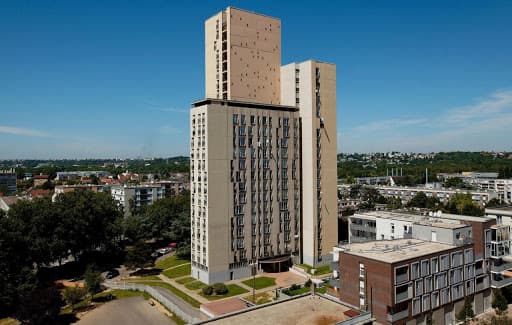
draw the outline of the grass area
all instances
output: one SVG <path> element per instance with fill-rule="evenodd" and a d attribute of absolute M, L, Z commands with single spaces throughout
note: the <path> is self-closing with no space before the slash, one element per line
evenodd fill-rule
<path fill-rule="evenodd" d="M 289 296 L 292 296 L 304 294 L 310 292 L 310 288 L 308 287 L 303 287 L 298 289 L 292 290 L 283 290 L 283 293 Z"/>
<path fill-rule="evenodd" d="M 191 264 L 184 264 L 186 265 L 181 265 L 167 270 L 162 272 L 162 274 L 169 278 L 175 278 L 190 275 L 191 273 Z"/>
<path fill-rule="evenodd" d="M 176 256 L 177 255 L 173 255 L 159 261 L 155 264 L 155 267 L 163 270 L 180 265 L 190 263 L 190 261 L 185 259 L 181 259 Z"/>
<path fill-rule="evenodd" d="M 230 284 L 226 285 L 228 289 L 227 293 L 223 295 L 213 295 L 209 296 L 205 295 L 201 292 L 201 296 L 202 296 L 209 300 L 216 300 L 234 296 L 249 292 L 249 291 L 237 285 L 233 284 Z"/>
<path fill-rule="evenodd" d="M 317 287 L 316 292 L 323 294 L 325 294 L 327 291 L 327 287 L 325 286 L 323 287 L 318 288 Z"/>
<path fill-rule="evenodd" d="M 150 295 L 148 293 L 141 291 L 131 290 L 127 290 L 115 289 L 117 290 L 105 291 L 94 295 L 93 300 L 96 300 L 107 297 L 110 293 L 115 299 L 124 299 L 133 297 L 137 296 L 141 296 L 145 298 L 145 299 L 149 299 Z"/>
<path fill-rule="evenodd" d="M 254 287 L 256 290 L 276 285 L 275 278 L 265 277 L 261 276 L 263 277 L 256 277 L 253 283 L 253 279 L 247 279 L 249 280 L 242 281 L 242 283 L 252 288 Z"/>
<path fill-rule="evenodd" d="M 250 295 L 243 297 L 246 300 L 254 303 L 257 305 L 259 305 L 267 303 L 274 301 L 275 293 L 274 291 L 268 291 L 260 293 L 259 293 L 254 296 L 255 300 L 253 300 L 253 295 Z"/>
<path fill-rule="evenodd" d="M 182 284 L 190 283 L 191 282 L 195 281 L 197 280 L 191 277 L 187 277 L 182 279 L 176 280 L 177 283 Z"/>
<path fill-rule="evenodd" d="M 316 269 L 314 276 L 315 275 L 322 275 L 331 273 L 332 271 L 329 265 L 323 265 L 315 268 Z M 305 270 L 307 273 L 312 274 L 312 269 L 314 269 L 311 265 L 305 264 L 298 264 L 297 266 Z"/>
<path fill-rule="evenodd" d="M 150 286 L 157 287 L 161 287 L 166 289 L 170 291 L 177 296 L 192 306 L 196 308 L 200 308 L 200 302 L 196 300 L 177 288 L 173 286 L 168 283 L 161 281 L 160 282 L 156 281 L 134 281 L 134 283 L 144 284 Z"/>
<path fill-rule="evenodd" d="M 186 284 L 185 283 L 185 287 L 190 290 L 196 290 L 201 289 L 207 286 L 208 285 L 200 281 L 194 281 Z"/>

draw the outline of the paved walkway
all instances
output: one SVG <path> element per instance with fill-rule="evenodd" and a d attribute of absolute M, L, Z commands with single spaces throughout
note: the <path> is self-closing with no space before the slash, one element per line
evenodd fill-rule
<path fill-rule="evenodd" d="M 78 325 L 112 324 L 135 325 L 141 324 L 158 325 L 167 324 L 171 325 L 175 324 L 171 319 L 159 311 L 155 306 L 151 306 L 143 297 L 133 297 L 120 300 L 109 302 L 86 314 L 78 321 Z"/>
<path fill-rule="evenodd" d="M 193 307 L 178 297 L 168 290 L 164 288 L 155 286 L 153 288 L 176 305 L 185 313 L 189 315 L 194 318 L 199 318 L 199 314 L 200 314 L 199 310 Z"/>

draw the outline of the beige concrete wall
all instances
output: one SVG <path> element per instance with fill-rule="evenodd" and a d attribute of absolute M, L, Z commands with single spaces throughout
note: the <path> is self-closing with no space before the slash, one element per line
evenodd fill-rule
<path fill-rule="evenodd" d="M 303 200 L 303 262 L 312 265 L 323 264 L 329 261 L 331 247 L 337 244 L 337 165 L 336 88 L 336 65 L 314 61 L 307 61 L 299 64 L 289 64 L 281 68 L 281 100 L 288 105 L 296 105 L 297 101 L 296 88 L 296 69 L 300 70 L 298 74 L 299 83 L 298 105 L 302 122 L 302 154 Z M 319 243 L 317 239 L 318 226 L 317 199 L 317 150 L 320 150 L 321 203 L 321 213 L 322 219 L 320 232 L 322 237 L 320 255 L 318 248 Z M 320 117 L 316 114 L 316 67 L 320 68 L 320 85 L 319 92 L 321 100 Z M 317 148 L 317 129 L 321 130 L 321 145 Z M 318 261 L 319 254 L 323 261 Z M 323 121 L 323 128 L 321 124 L 321 117 Z"/>
<path fill-rule="evenodd" d="M 217 14 L 205 21 L 205 88 L 206 98 L 222 98 L 223 64 L 222 41 L 227 40 L 227 99 L 240 101 L 273 104 L 280 104 L 280 75 L 281 53 L 281 23 L 278 19 L 234 8 L 228 7 L 225 11 Z M 227 27 L 226 37 L 223 39 L 222 26 L 223 20 Z M 220 95 L 216 88 L 219 81 Z M 219 71 L 216 70 L 219 64 Z"/>
<path fill-rule="evenodd" d="M 217 93 L 217 83 L 219 83 L 219 87 L 221 87 L 221 81 L 220 74 L 221 76 L 222 53 L 222 27 L 223 15 L 222 12 L 213 16 L 205 21 L 205 98 L 221 98 L 221 91 Z M 216 66 L 220 63 L 219 67 Z M 218 54 L 219 58 L 216 58 Z M 217 30 L 217 25 L 219 26 Z"/>
<path fill-rule="evenodd" d="M 228 17 L 229 49 L 229 71 L 228 75 L 229 89 L 229 99 L 252 102 L 276 104 L 280 104 L 280 75 L 281 53 L 281 23 L 279 19 L 261 15 L 233 8 L 227 8 Z"/>
<path fill-rule="evenodd" d="M 295 232 L 295 220 L 300 220 L 300 200 L 297 195 L 297 207 L 295 211 L 295 195 L 300 194 L 299 133 L 299 122 L 294 129 L 294 121 L 299 119 L 298 111 L 281 110 L 277 107 L 270 109 L 230 106 L 215 102 L 192 109 L 191 118 L 196 119 L 204 113 L 206 121 L 206 145 L 205 166 L 207 178 L 207 195 L 195 191 L 199 183 L 205 184 L 204 179 L 198 181 L 198 166 L 203 159 L 201 151 L 195 138 L 191 162 L 195 172 L 191 176 L 192 203 L 192 251 L 193 257 L 192 276 L 208 283 L 224 281 L 249 275 L 249 263 L 262 259 L 299 253 L 300 240 L 295 240 L 295 235 L 300 233 L 300 224 Z M 267 182 L 268 211 L 266 215 L 270 229 L 268 255 L 264 251 L 265 223 L 265 215 L 263 208 L 264 181 L 263 174 L 265 158 L 269 163 L 268 172 L 273 174 Z M 263 123 L 260 124 L 261 135 L 258 139 L 258 118 L 262 121 L 263 117 L 267 117 L 267 129 L 273 134 L 268 143 L 272 146 L 266 159 L 256 143 L 263 142 Z M 280 202 L 288 199 L 288 210 L 290 214 L 290 239 L 287 246 L 285 238 L 285 223 L 280 212 Z M 284 118 L 289 118 L 288 156 L 284 157 L 278 144 L 283 138 Z M 254 257 L 252 253 L 252 210 L 253 204 L 257 223 L 256 248 Z M 244 205 L 243 226 L 234 226 L 235 220 L 234 205 Z M 242 114 L 245 118 L 246 147 L 239 147 L 239 132 Z M 255 149 L 255 187 L 252 186 L 251 163 L 251 148 Z M 246 169 L 240 169 L 238 156 L 240 148 L 245 148 Z M 239 183 L 246 183 L 246 203 L 239 202 Z M 233 239 L 235 246 L 239 237 L 243 239 L 245 259 L 240 254 L 240 249 L 231 245 Z M 206 227 L 202 226 L 203 222 L 198 212 L 203 206 L 206 211 Z M 287 166 L 287 181 L 282 178 L 283 159 Z M 233 176 L 240 172 L 241 181 L 231 177 L 231 161 L 233 161 Z M 252 148 L 249 143 L 249 126 L 253 126 Z M 296 179 L 293 179 L 292 169 L 294 159 L 296 166 Z M 207 245 L 202 244 L 203 230 L 207 235 Z M 287 184 L 288 191 L 279 190 L 283 181 Z M 239 117 L 239 124 L 234 125 L 233 120 L 234 113 Z M 251 125 L 250 115 L 255 116 L 255 125 Z M 195 137 L 191 125 L 191 137 L 197 138 L 197 126 Z M 243 235 L 239 236 L 236 231 L 243 228 Z M 195 235 L 199 232 L 202 236 L 199 241 Z M 253 191 L 257 199 L 252 203 Z M 293 144 L 297 134 L 297 146 Z M 272 117 L 272 127 L 268 124 Z M 200 200 L 208 200 L 206 205 Z M 239 265 L 231 267 L 232 262 Z M 207 259 L 205 264 L 202 256 Z M 197 226 L 198 218 L 201 222 Z M 207 253 L 203 254 L 203 247 Z"/>

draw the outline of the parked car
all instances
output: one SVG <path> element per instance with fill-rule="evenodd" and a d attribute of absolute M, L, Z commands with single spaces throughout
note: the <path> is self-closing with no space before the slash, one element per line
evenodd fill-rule
<path fill-rule="evenodd" d="M 107 279 L 111 279 L 118 276 L 120 274 L 118 270 L 116 269 L 111 269 L 113 270 L 109 270 L 106 274 L 105 278 Z"/>

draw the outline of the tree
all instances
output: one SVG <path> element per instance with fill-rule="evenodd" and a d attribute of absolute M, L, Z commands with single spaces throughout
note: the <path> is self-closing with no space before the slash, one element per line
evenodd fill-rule
<path fill-rule="evenodd" d="M 120 242 L 122 231 L 122 221 L 123 217 L 119 209 L 117 204 L 108 193 L 97 193 L 87 190 L 80 190 L 67 193 L 58 196 L 55 205 L 55 209 L 62 218 L 59 237 L 65 241 L 67 247 L 76 259 L 82 254 L 95 251 L 107 251 L 117 247 Z"/>
<path fill-rule="evenodd" d="M 474 318 L 474 313 L 471 300 L 469 297 L 466 297 L 463 307 L 457 314 L 456 316 L 457 320 L 461 321 L 465 323 L 470 319 Z"/>
<path fill-rule="evenodd" d="M 24 297 L 18 307 L 16 314 L 16 318 L 25 324 L 54 324 L 60 312 L 63 305 L 62 294 L 54 287 L 50 287 L 46 288 L 38 288 L 32 291 L 28 296 Z"/>
<path fill-rule="evenodd" d="M 506 299 L 503 295 L 500 289 L 493 291 L 493 295 L 494 295 L 492 303 L 492 307 L 496 310 L 497 314 L 501 315 L 502 314 L 508 309 L 508 304 Z"/>
<path fill-rule="evenodd" d="M 4 195 L 5 195 L 9 194 L 9 190 L 7 185 L 5 184 L 0 184 L 0 193 Z"/>
<path fill-rule="evenodd" d="M 445 209 L 450 213 L 463 215 L 476 216 L 484 216 L 484 210 L 479 207 L 477 203 L 472 200 L 471 194 L 467 193 L 457 193 L 452 196 L 447 204 L 446 203 Z"/>
<path fill-rule="evenodd" d="M 499 207 L 503 205 L 500 201 L 500 200 L 496 198 L 492 198 L 494 199 L 489 200 L 486 205 L 486 209 L 487 208 Z"/>
<path fill-rule="evenodd" d="M 419 208 L 434 209 L 441 205 L 439 200 L 435 197 L 428 197 L 424 192 L 420 191 L 407 203 L 408 208 L 409 207 L 414 207 Z"/>
<path fill-rule="evenodd" d="M 86 292 L 85 288 L 82 288 L 78 286 L 74 286 L 72 287 L 66 287 L 63 291 L 63 297 L 66 302 L 71 306 L 72 311 L 74 311 L 75 304 L 82 300 L 85 296 Z"/>
<path fill-rule="evenodd" d="M 35 287 L 35 281 L 33 269 L 33 262 L 30 247 L 30 238 L 24 234 L 24 223 L 19 219 L 5 217 L 4 213 L 0 209 L 0 310 L 0 318 L 13 315 L 17 307 L 22 299 L 30 294 Z"/>
<path fill-rule="evenodd" d="M 191 259 L 191 249 L 190 245 L 187 245 L 180 248 L 176 251 L 177 258 L 189 260 Z"/>
<path fill-rule="evenodd" d="M 153 258 L 151 257 L 152 249 L 150 245 L 141 240 L 139 240 L 132 249 L 128 250 L 126 258 L 125 265 L 130 268 L 144 268 L 153 264 Z"/>
<path fill-rule="evenodd" d="M 402 208 L 402 200 L 398 197 L 390 197 L 388 198 L 387 199 L 387 203 L 386 208 L 389 209 L 398 209 Z"/>
<path fill-rule="evenodd" d="M 101 291 L 101 285 L 103 281 L 103 276 L 102 278 L 101 273 L 94 269 L 93 265 L 89 265 L 86 270 L 84 274 L 84 280 L 86 284 L 87 291 L 92 295 L 93 295 Z"/>

